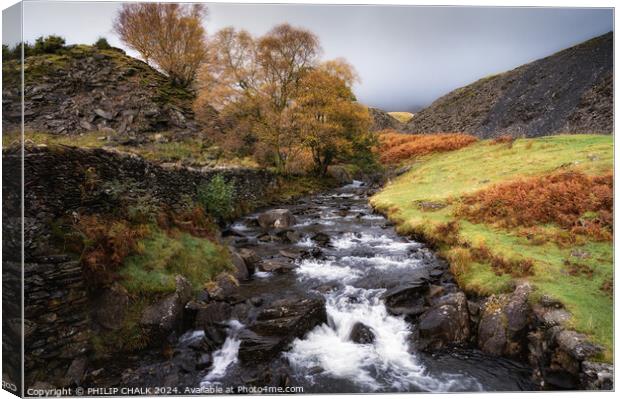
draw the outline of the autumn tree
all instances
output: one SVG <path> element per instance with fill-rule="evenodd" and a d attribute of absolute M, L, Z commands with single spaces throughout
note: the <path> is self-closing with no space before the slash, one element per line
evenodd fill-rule
<path fill-rule="evenodd" d="M 114 22 L 114 30 L 128 47 L 138 52 L 147 63 L 151 63 L 169 76 L 173 83 L 183 86 L 189 85 L 194 79 L 198 70 L 206 55 L 206 34 L 202 24 L 202 20 L 206 13 L 206 7 L 201 4 L 147 3 L 131 3 L 123 5 L 118 13 Z"/>
<path fill-rule="evenodd" d="M 273 163 L 279 171 L 286 172 L 288 164 L 302 151 L 310 150 L 318 173 L 324 173 L 328 165 L 336 159 L 336 152 L 343 154 L 351 151 L 353 137 L 366 130 L 367 110 L 356 102 L 351 89 L 356 77 L 352 66 L 341 60 L 319 63 L 320 48 L 318 38 L 311 32 L 284 24 L 276 27 L 260 38 L 253 38 L 249 33 L 228 28 L 220 31 L 210 40 L 207 60 L 198 75 L 199 94 L 195 106 L 197 116 L 213 117 L 208 107 L 214 107 L 219 113 L 220 119 L 236 121 L 234 135 L 240 135 L 239 126 L 249 127 L 259 144 L 271 154 Z"/>
<path fill-rule="evenodd" d="M 324 175 L 330 164 L 336 160 L 348 160 L 355 156 L 355 152 L 361 150 L 370 151 L 370 147 L 364 149 L 360 147 L 368 134 L 370 119 L 367 108 L 355 102 L 352 86 L 357 77 L 352 67 L 343 60 L 329 61 L 310 71 L 301 78 L 299 94 L 296 98 L 293 108 L 295 127 L 299 130 L 303 145 L 310 149 L 317 174 Z"/>
<path fill-rule="evenodd" d="M 294 28 L 287 24 L 283 24 L 276 27 L 262 37 L 255 39 L 249 33 L 228 28 L 217 33 L 210 43 L 207 61 L 199 76 L 200 93 L 196 103 L 198 115 L 207 104 L 212 105 L 225 116 L 233 114 L 242 119 L 251 121 L 252 129 L 258 140 L 271 150 L 274 163 L 278 170 L 285 171 L 287 162 L 300 145 L 299 138 L 292 129 L 289 108 L 297 93 L 302 76 L 317 63 L 320 48 L 317 36 L 306 30 Z"/>

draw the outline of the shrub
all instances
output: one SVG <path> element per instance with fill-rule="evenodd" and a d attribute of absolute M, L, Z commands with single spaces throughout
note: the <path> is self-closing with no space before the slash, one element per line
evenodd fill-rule
<path fill-rule="evenodd" d="M 467 134 L 457 133 L 415 134 L 407 134 L 399 133 L 390 130 L 386 130 L 379 134 L 379 143 L 376 149 L 382 163 L 396 163 L 413 157 L 427 155 L 432 153 L 452 151 L 465 147 L 476 142 L 477 138 Z"/>
<path fill-rule="evenodd" d="M 216 175 L 206 184 L 199 186 L 198 191 L 198 200 L 206 212 L 207 212 L 220 221 L 228 220 L 233 215 L 234 209 L 234 201 L 235 189 L 234 182 L 226 182 L 222 175 Z"/>
<path fill-rule="evenodd" d="M 65 39 L 59 36 L 55 35 L 50 35 L 45 37 L 41 36 L 36 39 L 33 50 L 35 54 L 53 54 L 64 48 L 65 44 Z"/>
<path fill-rule="evenodd" d="M 94 44 L 95 47 L 101 50 L 105 50 L 113 48 L 112 47 L 108 42 L 106 38 L 102 37 L 100 37 Z"/>
<path fill-rule="evenodd" d="M 106 220 L 93 216 L 82 216 L 73 226 L 73 231 L 65 236 L 65 245 L 70 252 L 81 253 L 81 264 L 88 282 L 94 287 L 112 282 L 115 277 L 115 271 L 120 267 L 127 256 L 138 250 L 137 241 L 149 233 L 149 228 L 145 225 L 132 226 L 128 222 L 121 220 Z"/>
<path fill-rule="evenodd" d="M 476 223 L 493 223 L 500 227 L 509 228 L 521 226 L 528 227 L 553 223 L 576 234 L 584 234 L 599 240 L 611 240 L 613 232 L 613 177 L 611 173 L 601 176 L 592 177 L 576 171 L 565 171 L 542 176 L 521 179 L 513 182 L 498 184 L 464 197 L 460 208 L 457 213 Z"/>

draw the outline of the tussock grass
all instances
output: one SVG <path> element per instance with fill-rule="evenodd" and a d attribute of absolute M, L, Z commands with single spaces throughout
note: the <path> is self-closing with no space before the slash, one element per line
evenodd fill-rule
<path fill-rule="evenodd" d="M 600 200 L 591 197 L 593 186 L 605 186 L 598 198 L 607 198 L 607 188 L 613 166 L 613 140 L 611 136 L 587 135 L 560 135 L 533 139 L 515 139 L 509 145 L 505 142 L 482 141 L 454 151 L 423 156 L 413 160 L 411 171 L 397 178 L 371 199 L 371 203 L 396 223 L 399 232 L 433 241 L 443 255 L 449 260 L 457 281 L 464 290 L 483 295 L 507 291 L 514 280 L 527 279 L 537 288 L 537 295 L 547 294 L 561 301 L 573 315 L 572 326 L 606 348 L 605 359 L 610 361 L 613 351 L 613 302 L 608 290 L 613 281 L 613 247 L 611 241 L 600 241 L 590 235 L 576 235 L 567 228 L 573 224 L 560 222 L 556 217 L 546 217 L 537 222 L 537 211 L 546 214 L 571 203 L 571 199 L 563 197 L 574 191 L 582 200 L 587 193 L 585 203 L 580 200 L 577 208 L 568 212 L 579 220 L 593 220 L 600 216 L 600 206 L 595 204 L 596 212 L 585 209 Z M 469 219 L 458 213 L 463 197 L 490 200 L 470 204 L 475 209 L 486 203 L 489 216 Z M 531 272 L 516 277 L 508 273 L 497 273 L 491 257 L 503 259 L 508 264 L 527 265 L 531 262 Z M 523 181 L 532 184 L 533 193 L 522 193 L 521 204 L 509 193 L 505 195 L 492 187 L 522 188 Z M 500 223 L 504 218 L 493 213 L 511 209 L 530 223 L 524 223 Z M 445 207 L 428 212 L 418 206 L 419 202 L 442 203 Z M 505 207 L 492 205 L 497 198 L 510 200 Z M 557 181 L 557 187 L 538 188 L 535 183 L 548 184 Z M 485 248 L 490 258 L 475 253 L 475 248 Z M 574 186 L 571 176 L 583 183 Z M 558 242 L 557 236 L 565 236 L 565 240 Z M 580 263 L 577 273 L 573 263 Z"/>

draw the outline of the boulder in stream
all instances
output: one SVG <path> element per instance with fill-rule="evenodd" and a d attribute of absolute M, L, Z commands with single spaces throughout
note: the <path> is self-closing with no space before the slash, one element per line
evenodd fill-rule
<path fill-rule="evenodd" d="M 273 228 L 284 229 L 293 226 L 296 222 L 295 218 L 291 211 L 287 209 L 273 209 L 264 212 L 259 215 L 257 219 L 258 223 L 262 228 L 267 229 Z"/>
<path fill-rule="evenodd" d="M 351 176 L 344 166 L 338 165 L 332 165 L 327 168 L 327 174 L 334 179 L 339 183 L 343 185 L 350 184 L 354 181 Z"/>
<path fill-rule="evenodd" d="M 260 269 L 267 272 L 285 273 L 297 267 L 288 260 L 284 259 L 268 259 L 262 261 L 260 265 Z"/>
<path fill-rule="evenodd" d="M 360 344 L 370 344 L 374 343 L 375 339 L 375 335 L 371 328 L 360 322 L 354 324 L 349 337 L 350 341 Z"/>
<path fill-rule="evenodd" d="M 246 329 L 239 334 L 240 341 L 239 358 L 244 363 L 253 363 L 267 360 L 274 357 L 296 338 L 302 337 L 316 326 L 327 322 L 324 298 L 316 296 L 308 298 L 292 297 L 279 300 L 274 302 L 268 307 L 259 312 L 254 322 Z"/>
<path fill-rule="evenodd" d="M 245 261 L 241 255 L 233 247 L 229 247 L 230 257 L 235 270 L 234 274 L 237 280 L 246 280 L 250 277 L 250 273 L 247 266 Z"/>

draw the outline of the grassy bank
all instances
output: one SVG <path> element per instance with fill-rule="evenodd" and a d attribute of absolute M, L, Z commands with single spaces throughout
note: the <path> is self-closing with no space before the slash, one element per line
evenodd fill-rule
<path fill-rule="evenodd" d="M 590 177 L 613 173 L 613 138 L 609 136 L 581 135 L 558 136 L 502 142 L 482 141 L 452 152 L 426 155 L 411 161 L 413 168 L 387 185 L 384 190 L 371 199 L 372 204 L 396 223 L 401 233 L 418 235 L 435 244 L 450 263 L 456 278 L 464 291 L 484 295 L 508 291 L 515 280 L 527 279 L 537 287 L 536 296 L 547 294 L 561 301 L 572 314 L 572 327 L 591 336 L 592 340 L 606 347 L 605 360 L 611 360 L 613 339 L 613 303 L 611 294 L 613 285 L 613 244 L 609 237 L 589 233 L 587 228 L 578 229 L 554 222 L 531 223 L 509 214 L 503 214 L 504 204 L 499 201 L 491 217 L 472 217 L 468 205 L 479 214 L 488 203 L 471 203 L 476 199 L 516 187 L 504 184 L 519 181 L 535 184 L 538 178 L 566 172 L 587 182 Z M 600 230 L 601 212 L 585 212 L 577 218 L 578 226 L 593 226 Z M 579 189 L 571 181 L 554 197 L 545 192 L 547 203 L 551 205 L 569 200 L 570 190 Z M 516 192 L 525 201 L 529 201 L 528 192 Z"/>

